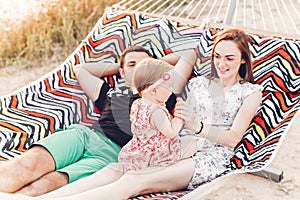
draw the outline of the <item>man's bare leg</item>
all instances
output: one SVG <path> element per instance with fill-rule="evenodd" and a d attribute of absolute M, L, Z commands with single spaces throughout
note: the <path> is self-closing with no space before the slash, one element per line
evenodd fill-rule
<path fill-rule="evenodd" d="M 0 165 L 0 192 L 4 192 L 11 193 L 15 192 L 44 175 L 50 172 L 55 170 L 55 163 L 50 153 L 44 148 L 40 146 L 35 146 L 29 150 L 25 153 L 15 158 Z"/>
<path fill-rule="evenodd" d="M 23 194 L 29 196 L 37 196 L 50 192 L 59 188 L 63 186 L 68 184 L 68 181 L 69 179 L 67 174 L 62 172 L 52 171 L 54 172 L 49 172 L 49 173 L 45 175 L 33 182 L 28 185 L 27 185 L 16 192 L 15 193 L 19 194 Z"/>

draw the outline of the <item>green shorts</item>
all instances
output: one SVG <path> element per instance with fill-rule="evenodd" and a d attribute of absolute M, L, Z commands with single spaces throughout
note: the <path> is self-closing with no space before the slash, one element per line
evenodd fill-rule
<path fill-rule="evenodd" d="M 53 158 L 55 162 L 56 167 L 56 171 L 63 172 L 68 174 L 70 183 L 79 179 L 90 175 L 96 172 L 111 163 L 118 161 L 118 155 L 120 150 L 120 146 L 115 143 L 99 132 L 89 128 L 82 125 L 74 124 L 65 130 L 54 133 L 46 138 L 35 143 L 34 145 L 42 146 L 49 151 Z"/>

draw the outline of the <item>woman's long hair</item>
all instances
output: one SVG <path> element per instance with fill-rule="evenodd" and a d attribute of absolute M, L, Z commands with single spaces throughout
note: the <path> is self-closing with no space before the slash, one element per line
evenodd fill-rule
<path fill-rule="evenodd" d="M 244 59 L 245 63 L 240 65 L 239 72 L 240 77 L 242 78 L 241 83 L 248 82 L 253 83 L 254 81 L 252 67 L 251 56 L 251 52 L 249 48 L 249 41 L 248 36 L 243 30 L 239 29 L 226 29 L 218 33 L 218 34 L 214 41 L 214 44 L 212 49 L 211 60 L 211 70 L 210 79 L 217 78 L 218 78 L 218 76 L 215 65 L 214 64 L 214 54 L 216 45 L 221 41 L 225 40 L 229 41 L 233 41 L 241 52 L 242 59 Z"/>

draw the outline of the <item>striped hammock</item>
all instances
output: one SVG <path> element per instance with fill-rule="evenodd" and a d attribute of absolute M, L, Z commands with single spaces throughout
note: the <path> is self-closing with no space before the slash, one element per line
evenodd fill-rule
<path fill-rule="evenodd" d="M 84 93 L 80 87 L 71 68 L 76 64 L 102 61 L 113 62 L 127 46 L 139 45 L 150 49 L 157 57 L 161 57 L 171 52 L 187 49 L 192 45 L 199 44 L 198 52 L 199 56 L 193 72 L 194 77 L 207 74 L 210 69 L 210 57 L 213 40 L 220 29 L 216 27 L 203 29 L 193 24 L 188 24 L 177 21 L 155 17 L 137 12 L 122 10 L 107 9 L 92 30 L 73 53 L 59 66 L 50 73 L 40 79 L 9 95 L 0 97 L 0 160 L 7 160 L 26 151 L 32 143 L 48 136 L 56 129 L 67 127 L 72 124 L 77 123 L 89 126 L 96 122 L 99 114 L 95 113 L 93 103 Z M 204 188 L 214 183 L 221 182 L 224 178 L 236 173 L 253 172 L 262 170 L 272 161 L 300 106 L 299 102 L 300 76 L 300 41 L 292 38 L 285 38 L 258 34 L 248 33 L 250 37 L 250 46 L 253 58 L 255 82 L 263 87 L 263 99 L 262 104 L 240 143 L 236 146 L 234 155 L 231 160 L 231 167 L 219 177 L 212 181 L 199 186 L 195 191 L 179 191 L 145 195 L 132 199 L 174 199 L 191 197 Z M 108 77 L 107 81 L 113 82 L 113 77 Z"/>

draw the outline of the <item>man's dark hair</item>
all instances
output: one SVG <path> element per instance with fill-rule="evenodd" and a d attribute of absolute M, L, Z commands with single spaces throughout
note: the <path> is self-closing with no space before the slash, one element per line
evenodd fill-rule
<path fill-rule="evenodd" d="M 124 66 L 124 58 L 128 53 L 135 52 L 144 52 L 150 56 L 148 57 L 153 57 L 153 55 L 145 48 L 141 46 L 131 46 L 125 49 L 120 57 L 120 67 L 123 68 Z"/>

